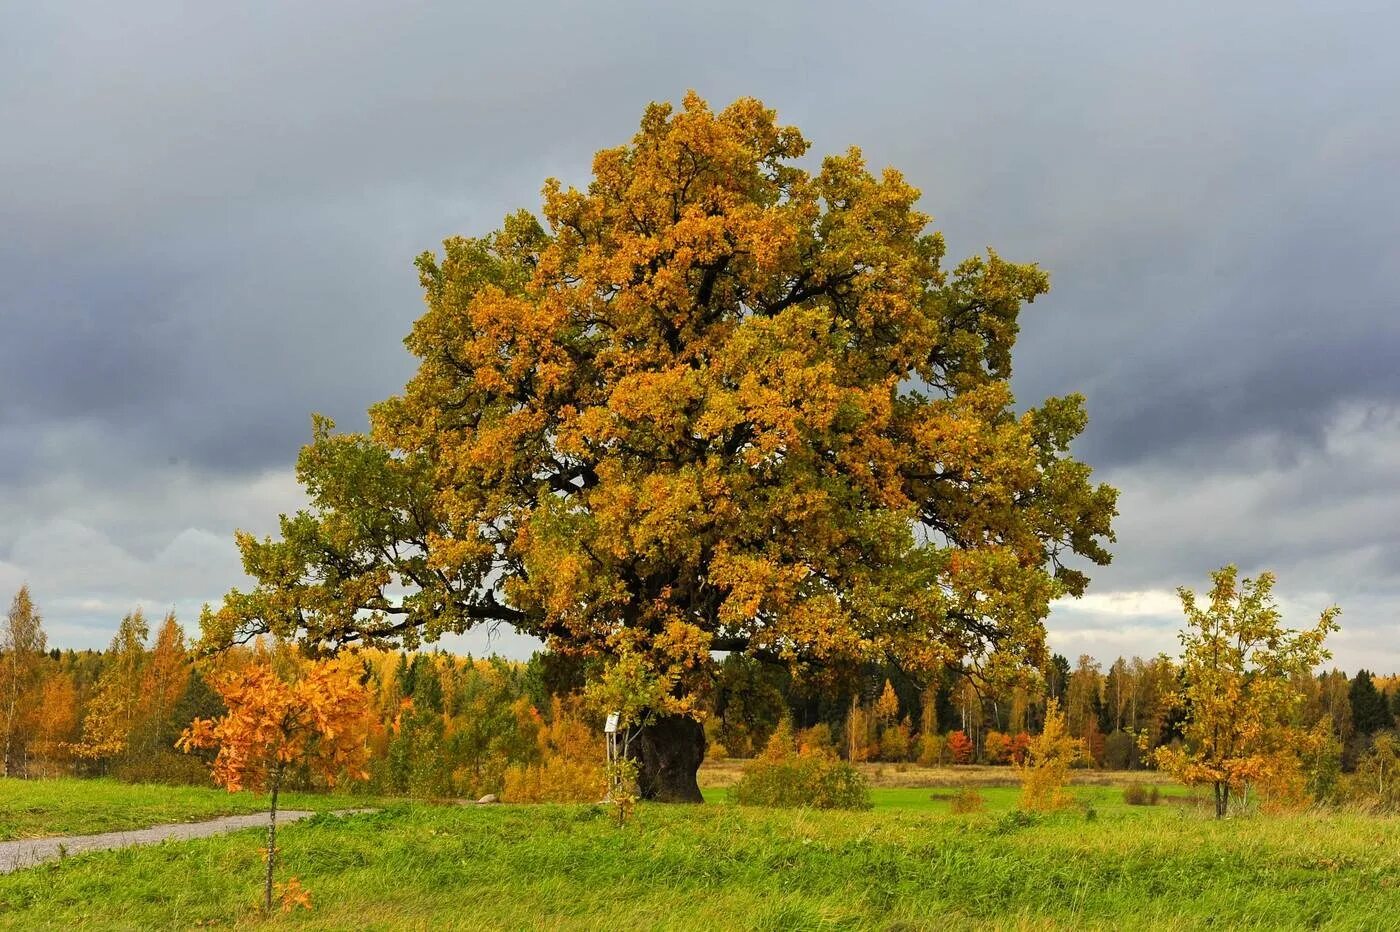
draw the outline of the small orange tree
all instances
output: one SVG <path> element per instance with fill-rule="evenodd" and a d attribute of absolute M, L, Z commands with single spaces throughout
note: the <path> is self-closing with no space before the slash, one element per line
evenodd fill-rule
<path fill-rule="evenodd" d="M 962 730 L 950 732 L 947 738 L 947 748 L 954 764 L 966 764 L 972 761 L 975 751 L 975 745 L 969 736 Z"/>
<path fill-rule="evenodd" d="M 246 788 L 270 793 L 264 907 L 271 911 L 276 852 L 276 819 L 278 794 L 289 768 L 304 765 L 333 784 L 341 774 L 365 780 L 370 722 L 368 697 L 349 658 L 293 664 L 294 678 L 283 678 L 266 658 L 213 680 L 228 712 L 218 719 L 195 719 L 176 744 L 183 750 L 218 747 L 213 769 L 214 780 L 232 793 Z"/>

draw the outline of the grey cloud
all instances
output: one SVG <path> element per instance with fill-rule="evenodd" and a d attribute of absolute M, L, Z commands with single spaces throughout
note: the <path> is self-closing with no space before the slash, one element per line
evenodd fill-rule
<path fill-rule="evenodd" d="M 1171 588 L 1228 559 L 1286 570 L 1298 586 L 1345 595 L 1368 607 L 1347 616 L 1359 631 L 1382 631 L 1400 576 L 1386 473 L 1399 438 L 1387 419 L 1400 401 L 1400 318 L 1396 314 L 1400 70 L 1389 51 L 1395 11 L 1370 3 L 1181 4 L 1152 12 L 1119 3 L 888 4 L 855 13 L 848 4 L 800 3 L 660 5 L 636 2 L 595 4 L 12 4 L 0 29 L 0 107 L 7 132 L 0 167 L 0 580 L 48 580 L 49 618 L 85 644 L 107 639 L 85 631 L 123 600 L 216 598 L 238 575 L 227 540 L 236 525 L 270 531 L 277 511 L 297 504 L 288 471 L 314 410 L 359 428 L 368 404 L 398 389 L 413 367 L 400 342 L 421 307 L 411 257 L 450 234 L 489 231 L 509 209 L 534 206 L 544 176 L 584 182 L 592 151 L 627 139 L 644 104 L 694 87 L 716 104 L 754 93 L 808 133 L 818 154 L 861 143 L 873 165 L 895 164 L 919 187 L 957 257 L 993 244 L 1008 258 L 1038 260 L 1053 273 L 1054 292 L 1026 312 L 1015 385 L 1024 402 L 1077 389 L 1088 394 L 1092 425 L 1077 450 L 1124 490 L 1122 541 L 1094 591 Z M 1374 430 L 1349 422 L 1363 409 L 1382 412 Z"/>

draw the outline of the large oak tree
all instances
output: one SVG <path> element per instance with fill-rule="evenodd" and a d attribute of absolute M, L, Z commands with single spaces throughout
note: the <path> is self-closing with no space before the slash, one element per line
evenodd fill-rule
<path fill-rule="evenodd" d="M 752 98 L 715 113 L 692 94 L 680 110 L 652 104 L 630 144 L 598 153 L 585 191 L 547 181 L 541 218 L 519 211 L 492 236 L 447 239 L 442 253 L 417 260 L 428 307 L 405 342 L 421 363 L 404 392 L 373 407 L 370 434 L 339 434 L 321 418 L 298 466 L 313 507 L 283 520 L 281 540 L 238 539 L 254 589 L 234 592 L 204 621 L 207 641 L 221 645 L 269 631 L 324 649 L 352 643 L 414 644 L 482 624 L 509 624 L 559 651 L 599 659 L 640 655 L 667 695 L 640 740 L 643 794 L 660 799 L 699 799 L 694 777 L 705 747 L 695 714 L 714 675 L 714 652 L 740 651 L 814 675 L 882 658 L 911 669 L 1009 667 L 1044 659 L 1044 618 L 1054 597 L 1083 593 L 1088 578 L 1071 563 L 1106 563 L 1116 494 L 1067 453 L 1086 421 L 1079 395 L 1017 413 L 1008 384 L 1020 309 L 1049 287 L 1043 271 L 989 254 L 943 270 L 944 241 L 915 206 L 919 193 L 894 170 L 872 175 L 857 149 L 802 168 L 808 142 Z"/>

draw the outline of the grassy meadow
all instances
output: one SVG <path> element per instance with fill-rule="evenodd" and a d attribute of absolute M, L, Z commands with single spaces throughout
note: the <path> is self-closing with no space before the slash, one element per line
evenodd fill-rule
<path fill-rule="evenodd" d="M 1151 807 L 1127 807 L 1119 787 L 1073 786 L 1074 806 L 1049 816 L 1015 813 L 1015 788 L 984 787 L 985 812 L 953 816 L 947 787 L 878 787 L 873 811 L 858 813 L 750 809 L 726 803 L 724 787 L 710 788 L 705 806 L 642 805 L 622 830 L 604 806 L 468 806 L 394 802 L 374 814 L 309 820 L 286 828 L 282 836 L 283 877 L 295 874 L 311 892 L 314 909 L 264 919 L 255 907 L 262 841 L 260 831 L 89 855 L 0 877 L 0 927 L 19 929 L 180 929 L 193 927 L 347 929 L 762 929 L 1153 928 L 1386 928 L 1400 911 L 1400 820 L 1340 813 L 1213 821 L 1187 799 Z M 123 789 L 142 812 L 196 811 L 209 804 L 193 791 L 54 781 L 110 801 Z M 4 787 L 6 806 L 57 795 L 54 787 L 38 782 Z M 322 809 L 344 800 L 321 797 Z"/>

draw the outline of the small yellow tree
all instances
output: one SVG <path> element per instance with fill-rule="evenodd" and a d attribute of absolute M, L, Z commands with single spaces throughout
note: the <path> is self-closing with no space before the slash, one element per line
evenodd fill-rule
<path fill-rule="evenodd" d="M 1236 567 L 1228 565 L 1214 573 L 1209 606 L 1201 607 L 1191 589 L 1178 589 L 1188 625 L 1181 635 L 1187 716 L 1183 747 L 1158 749 L 1155 761 L 1187 785 L 1211 784 L 1216 818 L 1225 817 L 1231 798 L 1243 800 L 1250 784 L 1287 775 L 1293 770 L 1286 756 L 1295 754 L 1306 736 L 1297 714 L 1305 698 L 1296 681 L 1331 655 L 1322 645 L 1327 634 L 1336 630 L 1337 607 L 1325 609 L 1314 627 L 1300 631 L 1285 628 L 1271 594 L 1275 576 L 1267 572 L 1254 579 L 1239 579 Z"/>
<path fill-rule="evenodd" d="M 77 755 L 89 760 L 102 762 L 104 769 L 109 761 L 127 750 L 132 732 L 138 722 L 145 695 L 143 680 L 147 657 L 146 644 L 150 628 L 140 607 L 123 617 L 109 648 L 106 663 L 98 681 L 96 693 L 88 703 L 82 724 L 81 737 L 73 749 Z"/>
<path fill-rule="evenodd" d="M 36 686 L 41 675 L 41 661 L 46 641 L 41 618 L 32 600 L 27 586 L 23 586 L 14 598 L 8 613 L 0 624 L 0 698 L 3 705 L 0 714 L 4 724 L 3 746 L 0 750 L 0 772 L 9 777 L 24 767 L 16 767 L 28 758 L 23 748 L 29 738 L 23 726 L 24 721 L 32 716 Z"/>
<path fill-rule="evenodd" d="M 897 718 L 899 710 L 899 703 L 897 695 L 889 679 L 886 679 L 882 692 L 875 705 L 875 712 L 879 722 L 882 726 L 891 724 Z"/>
<path fill-rule="evenodd" d="M 1062 807 L 1070 801 L 1064 788 L 1068 782 L 1070 768 L 1073 762 L 1085 752 L 1083 740 L 1068 735 L 1066 719 L 1057 699 L 1052 698 L 1047 702 L 1044 727 L 1041 733 L 1030 739 L 1023 762 L 1016 766 L 1022 785 L 1020 809 L 1032 811 L 1051 811 Z"/>

